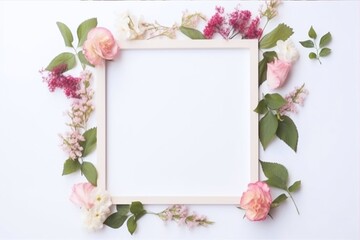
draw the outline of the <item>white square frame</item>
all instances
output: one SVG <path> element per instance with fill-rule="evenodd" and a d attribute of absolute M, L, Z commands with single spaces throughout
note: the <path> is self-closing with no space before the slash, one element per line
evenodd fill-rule
<path fill-rule="evenodd" d="M 258 180 L 258 151 L 259 147 L 258 142 L 258 115 L 253 111 L 258 103 L 258 40 L 235 40 L 231 41 L 221 40 L 137 40 L 135 41 L 125 41 L 120 43 L 121 49 L 126 50 L 147 50 L 166 49 L 170 51 L 174 49 L 248 49 L 250 52 L 249 66 L 250 78 L 250 101 L 251 105 L 248 109 L 244 110 L 244 114 L 247 114 L 250 119 L 250 140 L 250 160 L 250 170 L 249 168 L 250 176 L 249 182 L 253 182 Z M 107 140 L 107 103 L 106 66 L 101 66 L 96 68 L 96 93 L 97 137 L 97 156 L 98 184 L 99 188 L 107 189 Z M 112 202 L 115 204 L 128 204 L 134 201 L 140 201 L 145 204 L 238 204 L 241 197 L 237 195 L 225 196 L 140 196 L 112 196 Z"/>

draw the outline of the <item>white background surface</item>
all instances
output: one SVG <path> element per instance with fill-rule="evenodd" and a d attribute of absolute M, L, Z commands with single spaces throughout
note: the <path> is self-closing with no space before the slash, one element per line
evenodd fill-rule
<path fill-rule="evenodd" d="M 143 14 L 148 21 L 157 20 L 161 23 L 170 25 L 175 21 L 180 22 L 182 10 L 200 11 L 211 17 L 215 5 L 223 5 L 230 12 L 237 2 L 228 1 L 224 2 L 172 2 L 117 2 L 117 8 L 108 2 L 34 3 L 26 2 L 0 3 L 0 121 L 1 191 L 0 238 L 59 239 L 359 239 L 359 132 L 359 95 L 359 42 L 360 9 L 359 2 L 285 2 L 280 9 L 280 16 L 268 26 L 268 31 L 283 21 L 294 29 L 295 33 L 292 37 L 302 56 L 293 68 L 291 77 L 281 93 L 285 93 L 305 82 L 310 94 L 299 114 L 292 116 L 297 125 L 300 136 L 297 154 L 293 153 L 282 141 L 275 141 L 265 152 L 261 151 L 261 159 L 265 161 L 275 161 L 285 164 L 290 173 L 291 181 L 301 179 L 304 185 L 294 196 L 302 213 L 298 216 L 290 200 L 273 213 L 274 220 L 255 223 L 243 219 L 243 213 L 232 206 L 189 206 L 193 210 L 205 215 L 217 223 L 211 227 L 189 230 L 172 223 L 165 225 L 155 217 L 147 216 L 140 220 L 138 232 L 131 238 L 125 228 L 114 230 L 108 228 L 96 233 L 87 232 L 82 226 L 80 212 L 68 199 L 72 185 L 85 179 L 77 175 L 61 177 L 62 165 L 66 156 L 61 151 L 57 134 L 66 131 L 64 112 L 70 105 L 60 92 L 50 95 L 37 70 L 46 66 L 53 56 L 64 50 L 63 41 L 54 22 L 61 21 L 69 25 L 74 32 L 79 23 L 85 19 L 96 16 L 99 20 L 99 25 L 113 29 L 114 14 L 129 9 L 136 15 Z M 325 58 L 322 65 L 306 58 L 309 50 L 302 47 L 296 42 L 307 39 L 307 31 L 312 24 L 320 36 L 330 30 L 334 38 L 330 46 L 333 50 L 331 57 Z M 242 6 L 256 11 L 261 3 L 255 2 L 243 2 Z M 167 206 L 147 206 L 151 211 L 161 210 Z M 265 84 L 262 90 L 268 92 Z"/>

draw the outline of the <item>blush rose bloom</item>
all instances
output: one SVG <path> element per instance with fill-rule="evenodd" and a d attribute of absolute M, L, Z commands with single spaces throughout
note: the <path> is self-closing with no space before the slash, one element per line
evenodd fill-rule
<path fill-rule="evenodd" d="M 94 202 L 92 198 L 92 191 L 93 191 L 95 187 L 92 184 L 88 183 L 78 183 L 73 186 L 72 191 L 70 198 L 70 199 L 73 203 L 81 208 L 84 208 L 88 210 L 92 208 L 94 204 Z"/>
<path fill-rule="evenodd" d="M 113 60 L 117 55 L 119 51 L 119 48 L 112 34 L 108 29 L 100 27 L 91 29 L 87 35 L 87 39 L 83 45 L 83 52 L 87 60 L 92 64 L 96 66 L 102 64 L 106 60 Z"/>
<path fill-rule="evenodd" d="M 292 65 L 289 62 L 277 59 L 276 59 L 272 62 L 267 64 L 267 83 L 270 89 L 275 89 L 280 87 L 283 86 L 286 81 Z"/>
<path fill-rule="evenodd" d="M 249 220 L 254 221 L 258 221 L 266 219 L 267 216 L 270 210 L 270 207 L 272 202 L 272 198 L 270 193 L 270 189 L 265 182 L 258 181 L 258 182 L 248 184 L 248 188 L 246 192 L 244 192 L 241 198 L 240 203 L 240 207 L 246 211 L 246 216 Z"/>

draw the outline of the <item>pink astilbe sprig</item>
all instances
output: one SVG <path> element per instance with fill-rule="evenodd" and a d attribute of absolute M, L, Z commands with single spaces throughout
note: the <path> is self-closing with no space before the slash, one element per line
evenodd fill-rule
<path fill-rule="evenodd" d="M 86 125 L 92 112 L 94 111 L 94 106 L 92 101 L 94 94 L 94 90 L 90 86 L 90 81 L 93 75 L 88 71 L 83 71 L 81 74 L 81 85 L 80 89 L 76 92 L 79 98 L 73 100 L 70 111 L 68 112 L 69 118 L 70 116 L 71 121 L 68 125 L 75 129 L 86 129 Z"/>
<path fill-rule="evenodd" d="M 296 104 L 297 105 L 303 106 L 304 104 L 305 99 L 308 94 L 308 90 L 306 89 L 305 88 L 305 84 L 304 84 L 300 87 L 295 87 L 295 89 L 284 97 L 287 102 L 284 106 L 280 108 L 279 113 L 280 115 L 284 115 L 287 113 L 297 113 L 298 111 Z"/>
<path fill-rule="evenodd" d="M 43 81 L 47 83 L 50 92 L 54 92 L 57 88 L 62 89 L 67 97 L 70 98 L 78 98 L 79 96 L 77 93 L 80 87 L 79 84 L 81 80 L 81 78 L 70 76 L 72 75 L 66 75 L 62 74 L 67 70 L 67 65 L 65 64 L 60 64 L 52 69 L 52 71 L 49 71 L 41 70 Z"/>
<path fill-rule="evenodd" d="M 71 131 L 65 134 L 65 136 L 60 135 L 62 142 L 61 146 L 70 159 L 75 160 L 82 157 L 83 146 L 81 148 L 81 142 L 85 140 L 81 133 L 87 128 L 87 123 L 91 114 L 94 110 L 94 106 L 92 102 L 94 92 L 90 85 L 90 81 L 93 77 L 89 71 L 83 71 L 80 76 L 81 84 L 80 89 L 76 91 L 78 98 L 73 98 L 73 101 L 71 105 L 71 109 L 66 113 L 70 117 L 70 121 L 67 125 L 71 127 Z"/>
<path fill-rule="evenodd" d="M 254 19 L 251 18 L 252 16 L 251 12 L 247 10 L 241 10 L 238 6 L 234 11 L 229 14 L 225 14 L 224 7 L 216 7 L 216 11 L 214 15 L 210 19 L 207 24 L 203 32 L 204 36 L 208 39 L 213 38 L 214 34 L 218 33 L 225 39 L 231 39 L 238 35 L 244 39 L 258 39 L 261 37 L 263 30 L 259 28 L 260 20 L 259 16 Z"/>
<path fill-rule="evenodd" d="M 184 205 L 174 205 L 170 207 L 169 207 L 163 211 L 158 214 L 157 215 L 164 221 L 174 221 L 181 225 L 185 225 L 191 228 L 198 226 L 207 226 L 211 224 L 213 224 L 213 222 L 207 220 L 206 216 L 201 216 L 194 213 L 189 214 L 189 212 L 188 208 Z"/>
<path fill-rule="evenodd" d="M 79 130 L 74 130 L 74 131 L 66 133 L 65 136 L 60 135 L 63 141 L 61 145 L 65 153 L 67 153 L 70 159 L 75 160 L 81 157 L 82 155 L 83 147 L 81 147 L 80 142 L 86 141 L 85 140 L 85 139 L 81 133 L 80 134 Z"/>

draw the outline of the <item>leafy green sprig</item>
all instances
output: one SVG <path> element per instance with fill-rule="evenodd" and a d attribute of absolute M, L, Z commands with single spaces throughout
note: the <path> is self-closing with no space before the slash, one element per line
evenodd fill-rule
<path fill-rule="evenodd" d="M 260 162 L 261 166 L 265 176 L 268 178 L 265 182 L 270 186 L 283 190 L 287 193 L 287 195 L 284 193 L 280 195 L 273 200 L 271 205 L 271 209 L 278 207 L 282 203 L 290 197 L 295 207 L 298 214 L 300 214 L 299 210 L 293 197 L 292 194 L 293 193 L 299 190 L 301 186 L 301 182 L 300 180 L 295 182 L 290 186 L 288 186 L 288 175 L 289 177 L 288 171 L 284 166 L 278 163 L 265 162 L 261 161 Z"/>
<path fill-rule="evenodd" d="M 264 149 L 264 151 L 276 136 L 286 143 L 286 144 L 296 152 L 297 151 L 298 137 L 298 133 L 297 128 L 295 124 L 290 117 L 280 114 L 280 110 L 287 102 L 281 95 L 277 93 L 271 94 L 266 94 L 262 100 L 260 100 L 255 110 L 254 111 L 264 116 L 260 119 L 259 126 L 259 135 L 260 141 Z"/>
<path fill-rule="evenodd" d="M 311 26 L 308 32 L 308 36 L 311 38 L 309 40 L 301 41 L 300 42 L 301 45 L 306 48 L 313 48 L 316 50 L 314 51 L 309 53 L 309 58 L 318 60 L 321 65 L 322 63 L 320 59 L 321 57 L 325 57 L 331 54 L 331 49 L 327 47 L 326 46 L 331 42 L 332 38 L 332 36 L 330 32 L 327 33 L 320 38 L 319 44 L 316 43 L 317 35 L 316 31 L 314 30 L 313 26 Z"/>

